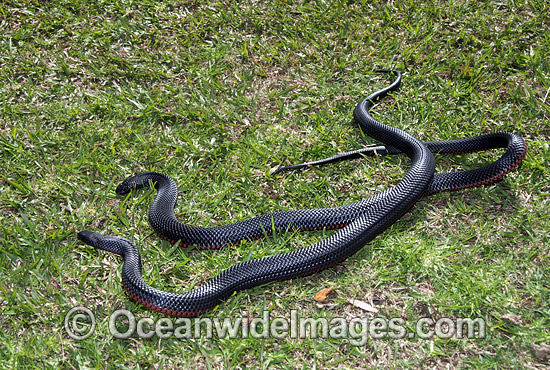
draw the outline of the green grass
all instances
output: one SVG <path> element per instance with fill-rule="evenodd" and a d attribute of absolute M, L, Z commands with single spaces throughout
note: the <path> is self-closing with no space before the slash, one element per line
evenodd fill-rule
<path fill-rule="evenodd" d="M 57 0 L 0 2 L 0 368 L 9 368 L 353 368 L 541 368 L 550 360 L 536 357 L 535 346 L 550 343 L 549 273 L 550 153 L 550 7 L 542 0 L 499 2 L 308 2 L 150 1 Z M 403 157 L 367 159 L 274 176 L 270 173 L 279 165 L 315 160 L 372 143 L 351 120 L 354 106 L 362 97 L 388 84 L 388 79 L 367 72 L 380 68 L 395 68 L 405 73 L 402 89 L 371 111 L 378 120 L 399 127 L 424 140 L 447 140 L 506 130 L 523 135 L 529 151 L 521 167 L 493 186 L 423 198 L 404 218 L 343 264 L 308 277 L 269 284 L 241 292 L 203 317 L 238 317 L 243 310 L 254 318 L 267 308 L 273 317 L 288 317 L 294 308 L 304 317 L 374 317 L 347 304 L 349 298 L 375 302 L 381 318 L 402 317 L 411 325 L 422 316 L 489 319 L 486 339 L 379 339 L 357 347 L 342 339 L 282 338 L 115 339 L 109 332 L 106 318 L 118 308 L 128 307 L 138 317 L 163 318 L 130 300 L 121 287 L 119 258 L 98 252 L 76 240 L 76 231 L 87 229 L 125 237 L 137 243 L 143 255 L 145 281 L 167 291 L 187 291 L 239 261 L 286 252 L 321 240 L 332 232 L 288 233 L 214 252 L 176 249 L 153 234 L 145 216 L 155 192 L 140 191 L 126 198 L 115 196 L 114 187 L 127 176 L 146 170 L 162 171 L 177 180 L 180 192 L 177 209 L 180 220 L 195 225 L 219 225 L 278 210 L 334 206 L 356 202 L 397 183 L 410 163 Z M 62 326 L 66 312 L 80 304 L 92 310 L 98 319 L 97 333 L 83 342 L 70 339 Z M 498 152 L 438 159 L 438 171 L 475 167 L 498 156 Z M 317 308 L 312 297 L 324 287 L 333 287 L 332 306 Z"/>

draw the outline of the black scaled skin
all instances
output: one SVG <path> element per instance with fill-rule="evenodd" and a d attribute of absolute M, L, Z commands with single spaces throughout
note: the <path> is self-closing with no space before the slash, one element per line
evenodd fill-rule
<path fill-rule="evenodd" d="M 117 189 L 118 194 L 128 193 L 134 187 L 139 187 L 154 183 L 159 191 L 148 217 L 154 229 L 167 239 L 204 248 L 216 248 L 228 243 L 234 243 L 247 238 L 253 239 L 273 232 L 291 228 L 303 230 L 322 228 L 343 228 L 328 238 L 312 246 L 287 253 L 249 261 L 235 265 L 216 276 L 200 287 L 187 293 L 169 293 L 152 288 L 144 282 L 141 276 L 141 260 L 136 247 L 126 239 L 103 235 L 89 231 L 79 232 L 79 239 L 97 248 L 122 255 L 124 259 L 122 278 L 125 289 L 133 299 L 153 310 L 174 316 L 187 317 L 196 316 L 213 308 L 235 292 L 277 280 L 289 279 L 310 274 L 331 266 L 347 258 L 377 236 L 403 215 L 421 196 L 437 191 L 483 185 L 500 178 L 521 162 L 525 152 L 524 140 L 512 134 L 497 134 L 493 141 L 500 147 L 505 143 L 509 149 L 496 163 L 480 169 L 443 175 L 439 184 L 433 189 L 435 165 L 433 151 L 437 151 L 403 131 L 376 121 L 368 112 L 376 100 L 397 89 L 401 81 L 400 72 L 382 71 L 392 73 L 397 77 L 390 86 L 371 95 L 358 104 L 354 111 L 354 118 L 364 132 L 391 147 L 395 153 L 403 152 L 411 158 L 412 164 L 405 176 L 397 185 L 370 198 L 347 206 L 333 208 L 286 211 L 257 217 L 234 224 L 211 228 L 193 227 L 179 223 L 173 213 L 177 192 L 175 183 L 168 176 L 157 173 L 140 174 L 124 181 Z M 469 146 L 476 150 L 479 140 L 463 144 L 452 142 L 465 152 L 470 151 Z"/>

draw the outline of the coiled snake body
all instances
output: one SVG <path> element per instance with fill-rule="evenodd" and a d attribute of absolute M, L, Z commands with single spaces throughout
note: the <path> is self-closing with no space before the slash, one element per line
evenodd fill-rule
<path fill-rule="evenodd" d="M 330 237 L 314 245 L 287 253 L 266 257 L 237 264 L 225 270 L 197 289 L 184 293 L 171 293 L 158 290 L 145 283 L 141 274 L 141 257 L 135 245 L 123 238 L 104 235 L 85 230 L 78 234 L 79 239 L 96 248 L 121 255 L 124 259 L 122 278 L 124 288 L 133 299 L 150 309 L 170 315 L 184 317 L 193 317 L 213 308 L 236 292 L 273 281 L 289 279 L 314 273 L 343 261 L 381 233 L 409 210 L 421 196 L 443 191 L 478 186 L 496 181 L 517 166 L 523 158 L 526 150 L 524 142 L 519 136 L 509 133 L 497 133 L 461 140 L 423 143 L 404 131 L 378 122 L 368 112 L 375 102 L 398 88 L 401 81 L 401 73 L 394 71 L 378 71 L 393 73 L 396 77 L 391 85 L 367 97 L 357 105 L 354 111 L 354 119 L 365 133 L 388 145 L 349 153 L 305 165 L 320 164 L 358 155 L 387 154 L 405 153 L 411 158 L 412 164 L 402 180 L 395 186 L 359 202 L 339 207 L 320 209 L 305 209 L 279 212 L 256 217 L 229 225 L 209 228 L 196 227 L 182 224 L 175 218 L 173 210 L 177 195 L 176 183 L 166 175 L 154 172 L 142 173 L 125 180 L 117 189 L 117 194 L 125 194 L 133 189 L 154 184 L 159 191 L 149 212 L 149 221 L 158 234 L 170 241 L 205 249 L 217 248 L 246 239 L 255 239 L 265 235 L 290 229 L 309 230 L 327 228 L 342 228 Z M 433 153 L 452 154 L 491 149 L 506 147 L 506 152 L 495 162 L 478 169 L 458 172 L 435 174 L 435 161 Z"/>

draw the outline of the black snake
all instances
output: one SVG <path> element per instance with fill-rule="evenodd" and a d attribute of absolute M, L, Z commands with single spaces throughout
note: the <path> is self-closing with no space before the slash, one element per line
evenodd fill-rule
<path fill-rule="evenodd" d="M 519 164 L 525 155 L 526 149 L 524 141 L 517 135 L 510 133 L 495 133 L 468 139 L 423 143 L 404 131 L 378 122 L 368 112 L 374 103 L 399 87 L 401 80 L 400 72 L 380 70 L 397 76 L 391 85 L 367 97 L 357 105 L 354 111 L 354 119 L 365 133 L 388 145 L 344 154 L 321 161 L 288 167 L 295 168 L 307 165 L 320 164 L 360 155 L 405 153 L 411 158 L 412 164 L 402 180 L 396 185 L 367 199 L 341 207 L 284 211 L 260 216 L 228 225 L 207 228 L 184 225 L 175 218 L 173 210 L 177 196 L 176 182 L 164 174 L 153 172 L 142 173 L 127 179 L 117 187 L 116 194 L 126 194 L 134 188 L 153 185 L 159 190 L 149 213 L 149 221 L 156 232 L 167 240 L 204 249 L 217 248 L 246 239 L 255 239 L 272 233 L 291 229 L 308 230 L 327 228 L 337 228 L 341 229 L 328 238 L 314 245 L 287 253 L 266 257 L 237 264 L 225 270 L 198 288 L 186 293 L 171 293 L 158 290 L 145 283 L 141 274 L 141 258 L 137 247 L 129 241 L 120 237 L 103 235 L 86 229 L 78 234 L 79 239 L 96 248 L 121 255 L 124 259 L 122 278 L 124 288 L 133 299 L 150 309 L 170 315 L 184 317 L 193 317 L 213 308 L 236 292 L 273 281 L 289 279 L 311 274 L 339 263 L 357 251 L 391 225 L 412 207 L 420 197 L 445 190 L 453 190 L 479 186 L 497 181 Z M 485 150 L 493 148 L 508 148 L 497 161 L 475 170 L 435 174 L 435 154 L 454 154 Z"/>

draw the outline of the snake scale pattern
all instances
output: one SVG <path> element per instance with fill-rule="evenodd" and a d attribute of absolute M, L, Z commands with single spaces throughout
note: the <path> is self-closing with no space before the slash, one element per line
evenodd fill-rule
<path fill-rule="evenodd" d="M 78 233 L 78 239 L 96 248 L 123 256 L 122 284 L 131 298 L 152 310 L 177 317 L 194 317 L 214 308 L 236 292 L 274 281 L 290 279 L 315 273 L 343 261 L 371 241 L 407 212 L 421 197 L 446 190 L 457 190 L 484 185 L 497 181 L 520 164 L 526 153 L 526 147 L 522 137 L 512 133 L 494 133 L 466 139 L 448 141 L 422 142 L 406 132 L 378 121 L 369 114 L 369 110 L 377 101 L 398 88 L 401 82 L 401 72 L 380 70 L 376 72 L 393 74 L 396 78 L 389 86 L 363 99 L 354 109 L 353 116 L 363 132 L 386 145 L 342 154 L 320 161 L 285 167 L 279 171 L 332 162 L 366 155 L 403 153 L 411 158 L 411 166 L 398 184 L 367 199 L 339 207 L 283 211 L 247 219 L 233 224 L 206 228 L 182 224 L 176 218 L 173 212 L 177 197 L 177 184 L 167 175 L 155 172 L 141 173 L 127 179 L 117 187 L 116 193 L 122 195 L 143 186 L 155 186 L 158 191 L 149 212 L 149 223 L 161 237 L 184 246 L 195 246 L 201 249 L 215 249 L 247 239 L 256 239 L 269 234 L 291 230 L 340 229 L 333 235 L 311 246 L 285 253 L 239 263 L 225 270 L 196 289 L 183 293 L 170 293 L 150 287 L 142 278 L 142 261 L 137 247 L 126 239 L 85 230 Z M 458 154 L 486 150 L 506 147 L 505 153 L 492 164 L 472 170 L 435 174 L 435 154 Z"/>

